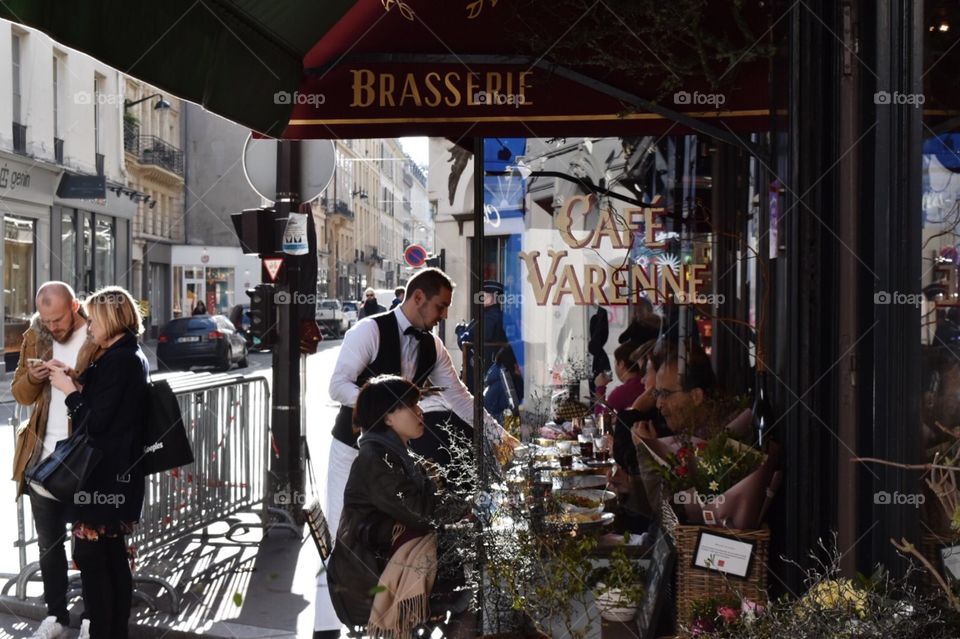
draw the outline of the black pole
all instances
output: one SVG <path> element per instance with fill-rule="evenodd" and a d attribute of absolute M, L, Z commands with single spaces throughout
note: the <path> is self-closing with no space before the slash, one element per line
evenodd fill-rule
<path fill-rule="evenodd" d="M 483 363 L 483 337 L 484 333 L 483 316 L 483 305 L 477 302 L 478 297 L 471 297 L 471 313 L 474 324 L 473 367 L 473 385 L 471 389 L 474 399 L 474 442 L 480 490 L 486 490 L 487 476 L 484 459 L 483 441 L 484 437 L 484 410 L 481 400 L 482 392 L 478 394 L 477 389 L 484 377 Z M 484 258 L 483 252 L 485 223 L 484 212 L 484 138 L 474 137 L 474 215 L 473 262 L 471 271 L 472 283 L 471 290 L 479 293 L 483 286 Z M 478 611 L 477 618 L 477 634 L 482 636 L 484 627 L 483 614 L 484 569 L 485 557 L 483 543 L 482 518 L 477 518 L 478 538 L 477 552 L 478 580 L 479 586 L 477 596 Z"/>
<path fill-rule="evenodd" d="M 298 518 L 304 489 L 303 456 L 301 452 L 301 392 L 298 312 L 300 303 L 299 286 L 301 257 L 285 255 L 277 286 L 278 294 L 285 294 L 287 303 L 277 303 L 277 338 L 272 353 L 273 373 L 272 404 L 273 464 L 271 476 L 274 482 L 274 491 L 282 491 L 291 497 L 286 504 L 273 504 L 288 507 L 292 515 Z M 291 212 L 297 212 L 300 201 L 300 141 L 279 141 L 277 153 L 277 168 L 276 227 L 282 233 Z"/>

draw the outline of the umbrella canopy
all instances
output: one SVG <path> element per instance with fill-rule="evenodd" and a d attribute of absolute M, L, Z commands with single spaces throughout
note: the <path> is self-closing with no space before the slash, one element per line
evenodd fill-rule
<path fill-rule="evenodd" d="M 768 60 L 754 55 L 768 19 L 759 0 L 741 11 L 753 19 L 752 30 L 744 31 L 740 16 L 723 7 L 714 20 L 717 38 L 744 37 L 742 58 L 727 60 L 720 84 L 707 81 L 707 74 L 679 68 L 664 48 L 683 43 L 676 37 L 665 45 L 654 42 L 616 12 L 616 1 L 497 2 L 493 0 L 345 0 L 262 2 L 251 0 L 167 0 L 163 3 L 111 0 L 68 7 L 55 0 L 10 0 L 0 4 L 0 17 L 42 30 L 63 44 L 86 53 L 130 75 L 266 135 L 291 138 L 393 137 L 402 135 L 499 136 L 623 135 L 699 131 L 731 140 L 736 132 L 770 129 Z M 581 59 L 577 49 L 583 29 L 594 29 L 600 48 L 623 60 L 636 60 L 637 74 L 627 65 L 608 65 L 585 49 Z M 652 59 L 663 69 L 649 73 Z"/>

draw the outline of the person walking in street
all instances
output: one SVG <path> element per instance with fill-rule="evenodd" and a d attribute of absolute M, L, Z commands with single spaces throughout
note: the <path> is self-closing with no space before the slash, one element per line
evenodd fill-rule
<path fill-rule="evenodd" d="M 367 288 L 364 293 L 365 299 L 358 312 L 358 320 L 366 317 L 370 317 L 377 314 L 386 312 L 386 310 L 383 306 L 379 304 L 376 298 L 376 294 L 374 288 Z"/>
<path fill-rule="evenodd" d="M 393 310 L 396 306 L 400 305 L 403 301 L 405 293 L 405 289 L 402 287 L 397 287 L 394 292 L 395 292 L 395 298 L 392 300 L 391 305 L 389 310 Z"/>
<path fill-rule="evenodd" d="M 28 492 L 36 531 L 47 615 L 33 635 L 32 639 L 55 639 L 62 636 L 69 623 L 67 604 L 68 579 L 66 554 L 64 545 L 66 525 L 69 521 L 68 504 L 62 504 L 39 485 L 26 485 L 24 471 L 49 456 L 58 441 L 68 437 L 71 425 L 63 392 L 51 386 L 50 376 L 54 366 L 82 373 L 101 351 L 95 342 L 88 338 L 85 314 L 71 287 L 65 283 L 53 281 L 41 285 L 36 296 L 36 312 L 22 338 L 19 361 L 11 387 L 13 396 L 19 404 L 32 407 L 30 419 L 26 427 L 18 433 L 14 456 L 14 479 L 17 483 L 17 497 Z"/>
<path fill-rule="evenodd" d="M 351 466 L 358 455 L 357 434 L 353 427 L 353 412 L 361 388 L 366 381 L 378 375 L 398 375 L 422 388 L 429 383 L 439 390 L 420 401 L 427 430 L 423 436 L 411 441 L 410 449 L 445 468 L 453 461 L 450 454 L 451 429 L 470 443 L 473 436 L 474 398 L 459 379 L 451 358 L 441 339 L 430 331 L 447 315 L 455 285 L 442 270 L 434 268 L 419 270 L 408 282 L 403 303 L 392 311 L 361 320 L 345 335 L 331 379 L 329 390 L 330 397 L 342 405 L 334 426 L 328 467 L 326 516 L 334 540 L 342 512 L 344 491 Z M 316 629 L 315 638 L 337 637 L 340 625 L 331 604 L 325 578 L 318 583 Z M 486 411 L 482 427 L 487 438 L 494 446 L 515 448 L 519 444 Z"/>
<path fill-rule="evenodd" d="M 51 366 L 50 383 L 64 394 L 69 416 L 77 428 L 85 428 L 93 447 L 103 455 L 75 496 L 73 513 L 74 559 L 80 568 L 85 612 L 88 617 L 79 637 L 94 639 L 127 639 L 132 597 L 132 579 L 125 538 L 139 519 L 144 499 L 145 484 L 142 466 L 143 433 L 148 395 L 149 364 L 137 340 L 143 332 L 143 322 L 139 308 L 127 291 L 119 287 L 107 287 L 94 293 L 86 302 L 90 335 L 104 353 L 76 379 L 66 367 Z"/>

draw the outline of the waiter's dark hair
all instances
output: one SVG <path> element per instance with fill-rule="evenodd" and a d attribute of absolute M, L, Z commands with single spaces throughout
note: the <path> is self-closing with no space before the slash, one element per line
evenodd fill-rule
<path fill-rule="evenodd" d="M 428 299 L 436 295 L 440 294 L 442 290 L 448 290 L 453 291 L 455 285 L 448 275 L 438 268 L 429 267 L 417 272 L 407 283 L 405 295 L 405 299 L 411 299 L 416 290 L 421 290 Z"/>
<path fill-rule="evenodd" d="M 382 375 L 370 379 L 361 389 L 357 399 L 353 414 L 354 427 L 363 432 L 380 431 L 388 429 L 384 419 L 387 415 L 403 408 L 415 408 L 420 400 L 420 390 L 416 385 L 398 376 L 392 375 Z"/>

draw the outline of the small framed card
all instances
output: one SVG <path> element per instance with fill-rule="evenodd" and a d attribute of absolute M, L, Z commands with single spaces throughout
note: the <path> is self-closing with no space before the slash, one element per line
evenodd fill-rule
<path fill-rule="evenodd" d="M 733 537 L 709 532 L 701 531 L 699 536 L 694 554 L 693 567 L 724 573 L 736 578 L 746 579 L 751 569 L 756 542 L 746 541 Z"/>
<path fill-rule="evenodd" d="M 953 546 L 945 547 L 940 550 L 945 575 L 948 581 L 956 581 L 960 580 L 960 544 Z"/>

